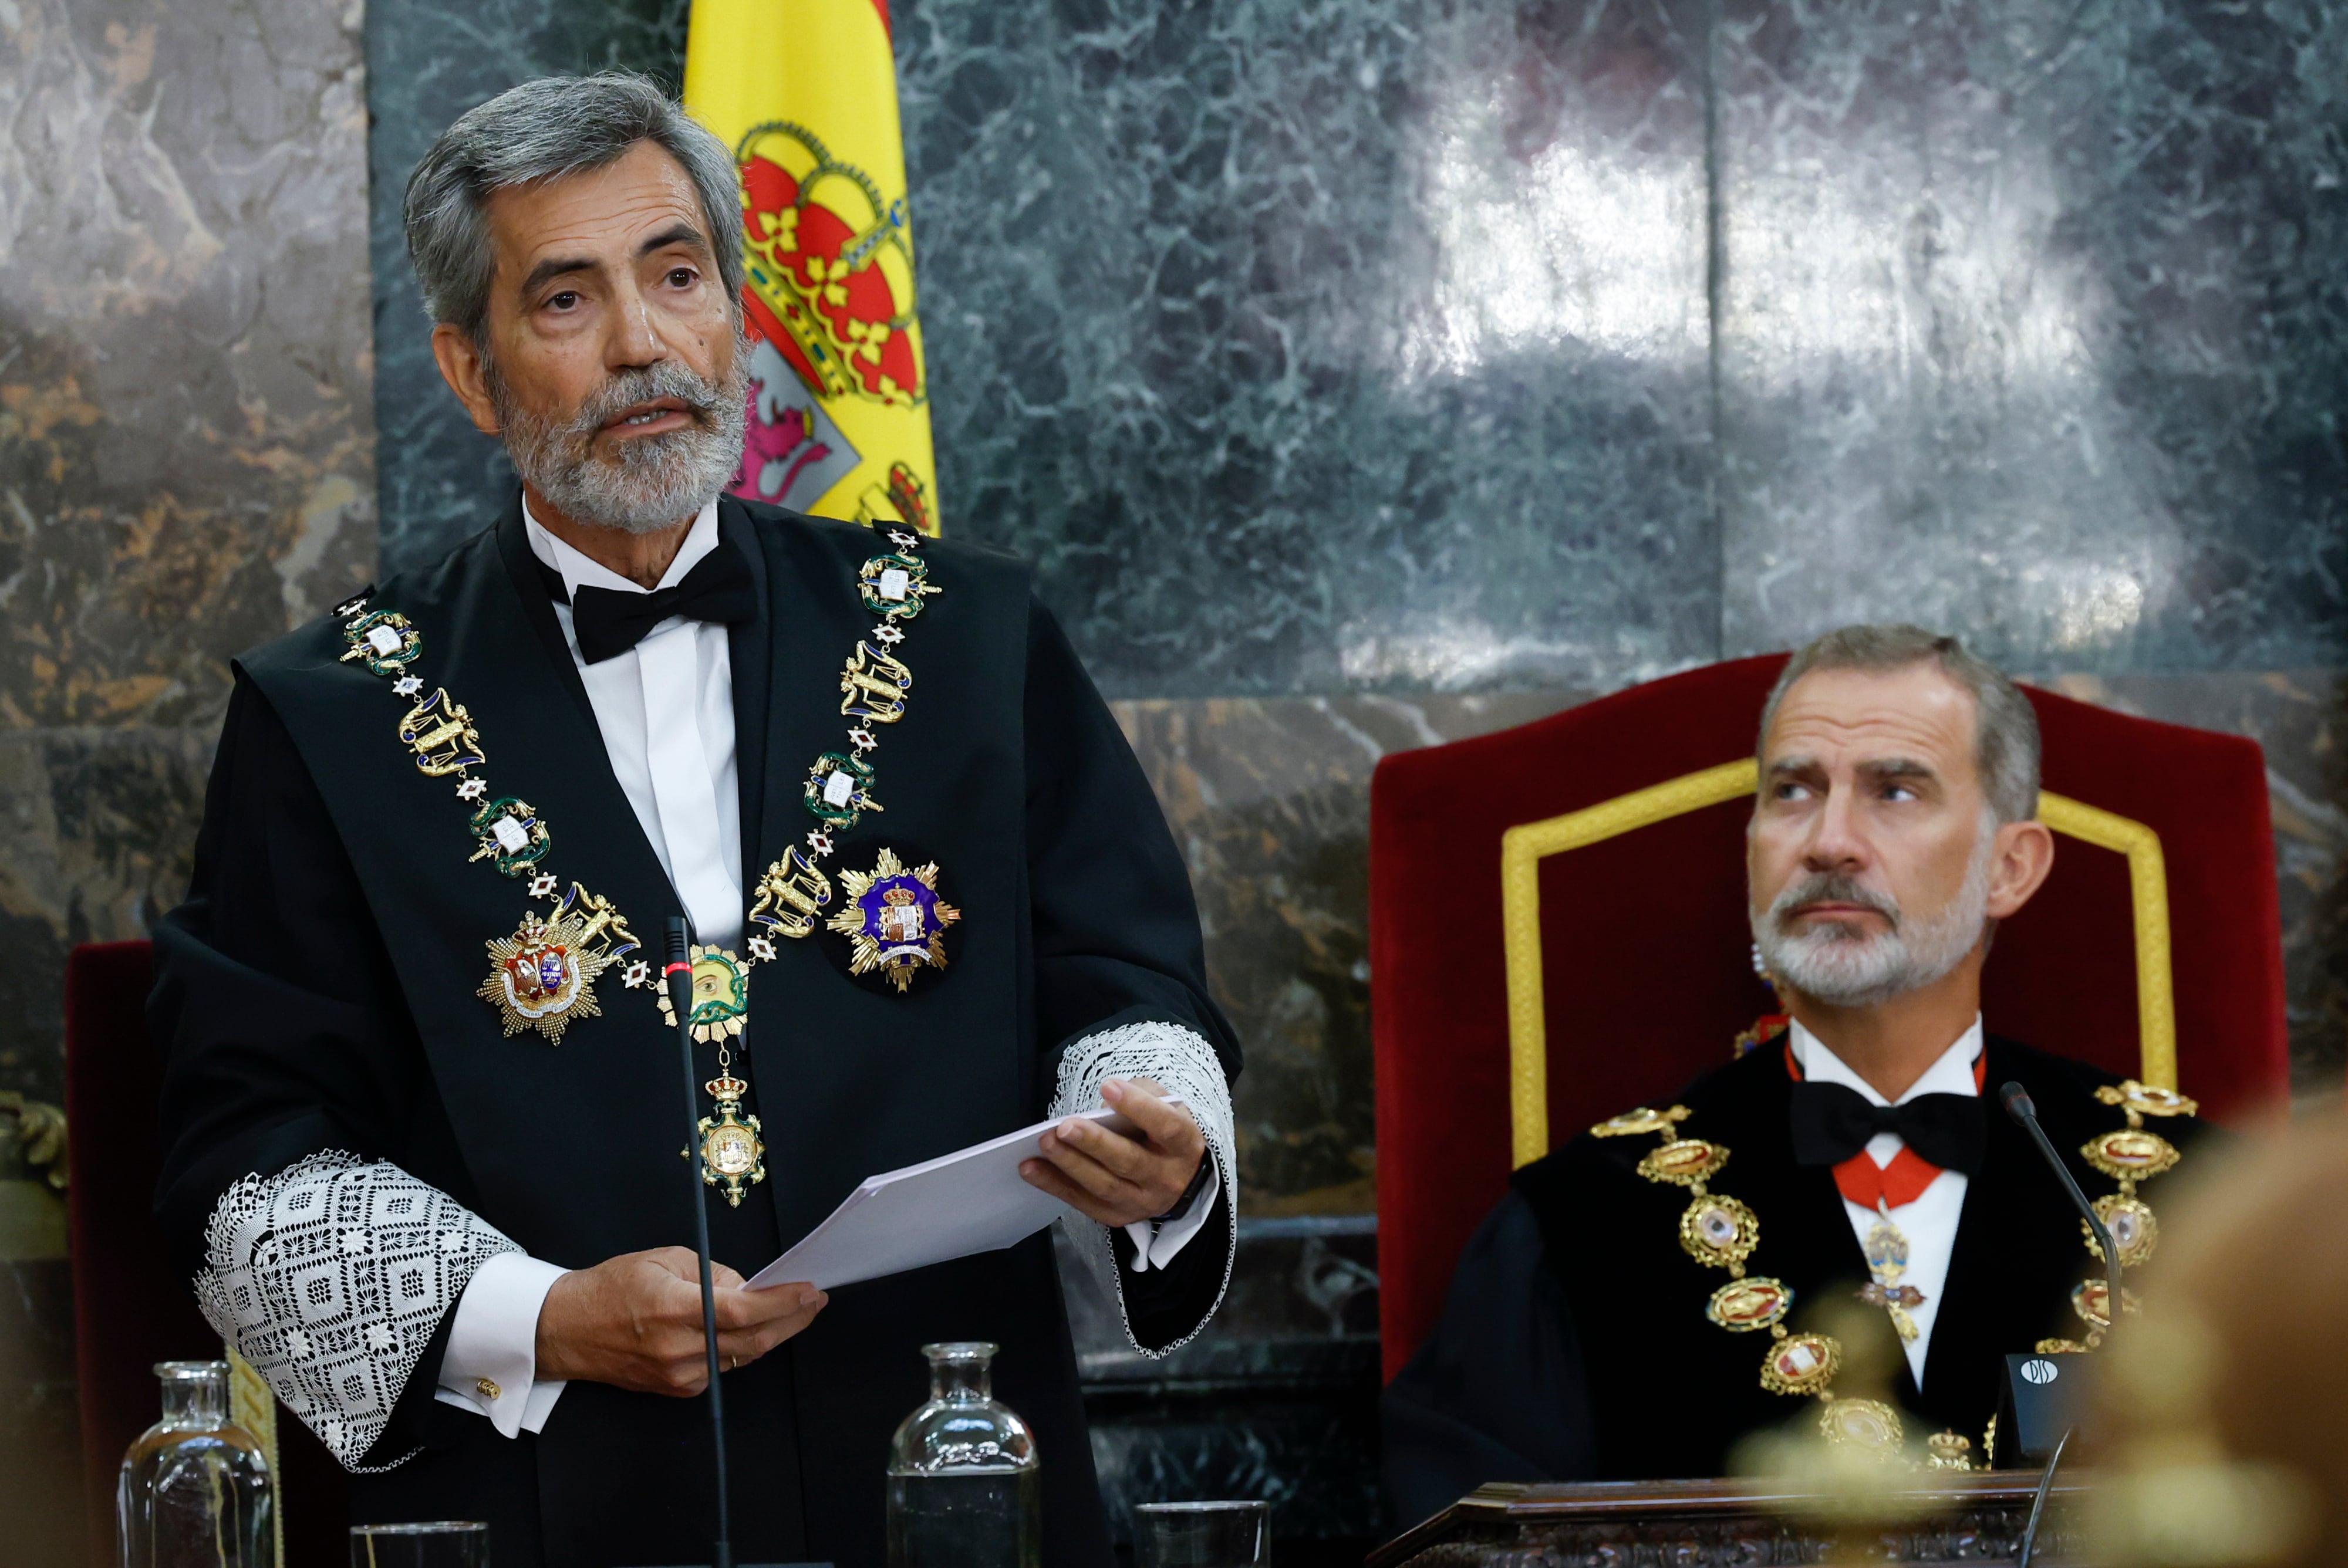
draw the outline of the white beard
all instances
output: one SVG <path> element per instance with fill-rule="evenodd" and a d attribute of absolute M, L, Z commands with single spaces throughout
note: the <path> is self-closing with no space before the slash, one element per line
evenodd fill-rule
<path fill-rule="evenodd" d="M 724 382 L 707 381 L 674 360 L 613 375 L 568 419 L 536 417 L 517 406 L 491 365 L 489 382 L 510 455 L 520 477 L 563 514 L 585 525 L 632 533 L 655 533 L 691 518 L 721 493 L 738 467 L 745 436 L 749 353 L 743 339 Z M 629 406 L 662 396 L 685 403 L 693 421 L 680 430 L 627 440 L 610 456 L 597 451 L 594 443 L 604 424 Z"/>
<path fill-rule="evenodd" d="M 1870 1006 L 1933 983 L 1949 974 L 1978 943 L 1987 924 L 1986 897 L 1995 847 L 1994 821 L 1985 822 L 1960 890 L 1941 909 L 1929 917 L 1904 917 L 1890 897 L 1865 888 L 1860 899 L 1889 917 L 1891 929 L 1872 937 L 1835 922 L 1810 923 L 1805 930 L 1788 931 L 1784 923 L 1793 907 L 1818 897 L 1817 876 L 1791 884 L 1770 906 L 1751 917 L 1753 938 L 1771 976 L 1792 989 L 1832 1007 Z"/>

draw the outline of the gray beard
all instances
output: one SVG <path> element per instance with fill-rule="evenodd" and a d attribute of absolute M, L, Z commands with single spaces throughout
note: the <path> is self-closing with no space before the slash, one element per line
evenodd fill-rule
<path fill-rule="evenodd" d="M 614 374 L 567 418 L 538 416 L 518 407 L 491 361 L 484 360 L 485 378 L 512 462 L 524 482 L 564 515 L 583 525 L 640 535 L 658 532 L 692 518 L 722 492 L 739 465 L 744 441 L 749 359 L 746 337 L 740 341 L 725 381 L 711 382 L 674 360 Z M 678 431 L 625 440 L 609 452 L 597 450 L 596 436 L 612 418 L 632 405 L 655 398 L 674 398 L 683 404 L 694 422 Z"/>
<path fill-rule="evenodd" d="M 1752 937 L 1770 974 L 1793 990 L 1832 1007 L 1872 1006 L 1933 983 L 1949 974 L 1978 943 L 1986 926 L 1986 894 L 1994 849 L 1994 819 L 1985 822 L 1960 891 L 1932 917 L 1905 917 L 1891 898 L 1840 877 L 1810 876 L 1790 885 L 1767 909 L 1751 915 Z M 1790 933 L 1783 924 L 1794 907 L 1823 897 L 1868 905 L 1887 917 L 1892 928 L 1879 935 L 1863 936 L 1848 927 L 1828 924 Z"/>

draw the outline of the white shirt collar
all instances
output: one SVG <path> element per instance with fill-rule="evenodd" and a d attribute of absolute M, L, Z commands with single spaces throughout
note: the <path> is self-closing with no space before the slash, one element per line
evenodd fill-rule
<path fill-rule="evenodd" d="M 588 557 L 546 529 L 530 513 L 526 492 L 521 506 L 528 540 L 535 557 L 560 574 L 563 581 L 567 598 L 574 598 L 582 585 L 639 594 L 651 591 Z M 701 509 L 657 588 L 672 587 L 718 545 L 716 500 L 713 499 Z"/>
<path fill-rule="evenodd" d="M 1872 1105 L 1901 1104 L 1926 1093 L 1946 1093 L 1975 1096 L 1979 1093 L 1972 1065 L 1983 1048 L 1983 1028 L 1978 1013 L 1970 1027 L 1894 1102 L 1888 1101 L 1796 1020 L 1791 1024 L 1791 1050 L 1807 1081 L 1839 1083 L 1859 1091 Z"/>

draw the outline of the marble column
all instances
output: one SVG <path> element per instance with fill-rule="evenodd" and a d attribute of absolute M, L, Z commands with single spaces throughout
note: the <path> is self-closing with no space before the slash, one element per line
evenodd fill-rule
<path fill-rule="evenodd" d="M 228 656 L 314 616 L 373 570 L 376 518 L 365 236 L 366 196 L 359 8 L 270 0 L 7 0 L 0 11 L 0 1088 L 56 1103 L 62 1092 L 60 995 L 64 957 L 72 943 L 135 937 L 184 895 L 205 770 L 229 686 Z M 86 1562 L 65 1260 L 20 1185 L 30 1173 L 0 1137 L 10 1225 L 1 1234 L 0 1435 L 0 1505 L 11 1563 Z"/>

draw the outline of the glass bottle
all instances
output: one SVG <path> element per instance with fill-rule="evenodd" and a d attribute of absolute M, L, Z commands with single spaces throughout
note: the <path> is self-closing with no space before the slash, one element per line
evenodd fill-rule
<path fill-rule="evenodd" d="M 229 1367 L 225 1361 L 170 1361 L 154 1366 L 162 1386 L 162 1419 L 135 1440 L 127 1452 L 119 1472 L 116 1504 L 120 1568 L 275 1568 L 273 1481 L 264 1452 L 252 1436 L 230 1422 Z"/>
<path fill-rule="evenodd" d="M 991 1397 L 990 1368 L 997 1346 L 981 1341 L 924 1345 L 930 1365 L 931 1398 L 901 1422 L 892 1440 L 888 1484 L 888 1560 L 890 1568 L 1040 1568 L 1040 1462 L 1029 1428 L 1014 1412 Z"/>

